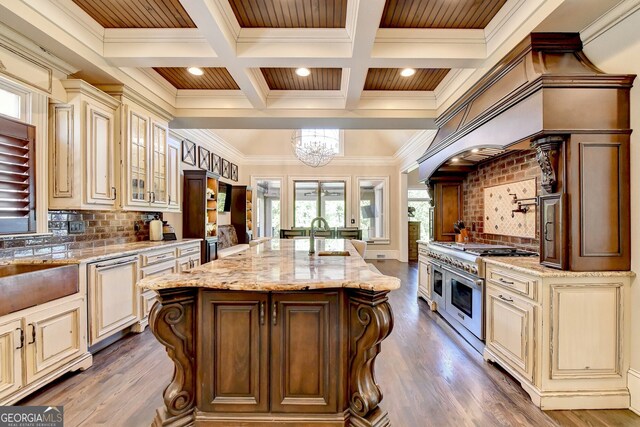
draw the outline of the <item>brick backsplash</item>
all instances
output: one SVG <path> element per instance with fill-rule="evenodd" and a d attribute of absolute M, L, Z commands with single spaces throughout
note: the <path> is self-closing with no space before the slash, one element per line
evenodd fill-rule
<path fill-rule="evenodd" d="M 48 211 L 48 218 L 49 230 L 53 235 L 26 236 L 9 238 L 0 238 L 0 258 L 40 256 L 71 250 L 134 242 L 149 239 L 149 221 L 158 215 L 162 218 L 162 213 L 119 211 Z M 69 234 L 69 221 L 84 221 L 85 232 L 81 234 Z M 136 232 L 136 223 L 139 227 Z"/>
<path fill-rule="evenodd" d="M 526 238 L 507 236 L 485 233 L 484 226 L 484 187 L 491 186 L 533 178 L 537 178 L 537 194 L 541 195 L 541 174 L 539 166 L 535 158 L 535 152 L 527 150 L 515 152 L 481 164 L 473 171 L 468 174 L 463 183 L 463 208 L 465 225 L 470 232 L 470 240 L 478 243 L 497 244 L 508 244 L 523 249 L 539 252 L 539 233 L 536 234 L 536 238 Z"/>

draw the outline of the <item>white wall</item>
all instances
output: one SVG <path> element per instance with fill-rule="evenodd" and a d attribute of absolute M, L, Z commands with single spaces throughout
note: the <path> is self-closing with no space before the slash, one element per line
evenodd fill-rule
<path fill-rule="evenodd" d="M 640 18 L 640 7 L 636 11 L 592 40 L 588 40 L 584 48 L 585 53 L 594 64 L 607 73 L 634 74 L 640 75 Z M 640 273 L 640 79 L 637 78 L 631 92 L 631 127 L 634 131 L 631 136 L 631 196 L 632 270 Z M 631 360 L 631 370 L 629 376 L 629 386 L 632 397 L 632 407 L 636 412 L 640 411 L 640 282 L 636 278 L 631 288 L 632 325 Z"/>

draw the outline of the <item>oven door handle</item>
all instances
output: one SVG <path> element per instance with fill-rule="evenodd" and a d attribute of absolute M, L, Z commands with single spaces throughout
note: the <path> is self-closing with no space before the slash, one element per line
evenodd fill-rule
<path fill-rule="evenodd" d="M 477 286 L 481 287 L 484 282 L 483 279 L 479 278 L 476 276 L 472 276 L 456 271 L 453 270 L 444 266 L 443 265 L 442 269 L 452 274 L 462 278 L 472 283 Z"/>

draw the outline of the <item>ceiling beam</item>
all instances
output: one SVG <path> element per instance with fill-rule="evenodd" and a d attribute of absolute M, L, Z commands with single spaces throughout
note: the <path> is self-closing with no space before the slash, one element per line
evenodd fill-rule
<path fill-rule="evenodd" d="M 239 64 L 236 60 L 236 36 L 225 20 L 224 12 L 219 9 L 216 4 L 203 0 L 180 0 L 183 6 L 210 45 L 221 59 L 229 72 L 254 108 L 259 109 L 265 109 L 267 105 L 266 95 L 260 89 L 259 85 L 251 72 Z"/>
<path fill-rule="evenodd" d="M 357 0 L 356 10 L 355 27 L 353 30 L 353 45 L 352 64 L 350 71 L 346 97 L 346 110 L 356 109 L 363 91 L 369 66 L 369 62 L 374 45 L 380 21 L 384 10 L 385 0 Z"/>

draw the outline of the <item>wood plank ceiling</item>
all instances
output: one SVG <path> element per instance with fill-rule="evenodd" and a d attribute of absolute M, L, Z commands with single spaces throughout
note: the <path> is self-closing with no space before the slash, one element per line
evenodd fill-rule
<path fill-rule="evenodd" d="M 385 6 L 380 25 L 381 28 L 443 28 L 466 29 L 483 29 L 504 5 L 507 0 L 387 0 Z"/>
<path fill-rule="evenodd" d="M 403 70 L 399 68 L 372 68 L 368 70 L 364 90 L 389 91 L 430 91 L 434 90 L 447 74 L 451 70 L 447 69 L 429 69 L 431 68 L 416 69 L 415 74 L 409 77 L 404 77 L 399 74 Z"/>
<path fill-rule="evenodd" d="M 268 85 L 271 90 L 340 90 L 342 71 L 340 68 L 310 68 L 311 74 L 306 77 L 300 77 L 295 72 L 295 68 L 261 68 L 262 73 Z"/>
<path fill-rule="evenodd" d="M 177 89 L 193 89 L 226 90 L 238 90 L 239 88 L 237 84 L 226 68 L 210 67 L 202 68 L 204 74 L 199 77 L 188 72 L 186 68 L 182 67 L 157 67 L 153 69 L 157 72 Z"/>
<path fill-rule="evenodd" d="M 344 28 L 346 24 L 347 0 L 229 0 L 232 9 L 241 27 L 250 28 Z"/>
<path fill-rule="evenodd" d="M 188 14 L 178 0 L 73 0 L 73 2 L 81 8 L 104 28 L 192 28 L 196 27 Z"/>

